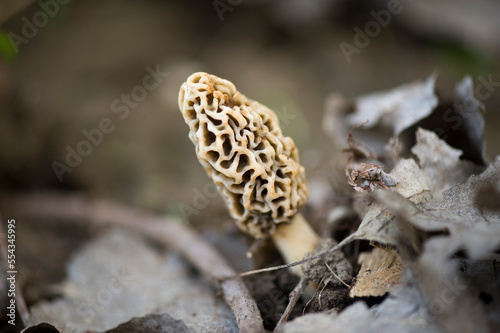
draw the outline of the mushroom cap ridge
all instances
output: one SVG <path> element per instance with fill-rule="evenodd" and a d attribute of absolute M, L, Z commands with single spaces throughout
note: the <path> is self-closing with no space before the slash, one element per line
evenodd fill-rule
<path fill-rule="evenodd" d="M 267 237 L 273 233 L 278 223 L 288 222 L 307 201 L 308 191 L 304 168 L 299 163 L 298 151 L 291 137 L 284 137 L 279 126 L 278 119 L 274 112 L 265 106 L 239 93 L 231 82 L 203 72 L 199 72 L 191 75 L 181 87 L 179 95 L 179 107 L 190 130 L 189 137 L 195 146 L 198 159 L 214 182 L 222 196 L 231 215 L 236 221 L 240 229 L 256 238 Z"/>

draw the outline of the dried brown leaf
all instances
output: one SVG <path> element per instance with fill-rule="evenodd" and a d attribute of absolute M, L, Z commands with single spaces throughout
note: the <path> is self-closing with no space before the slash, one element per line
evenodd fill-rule
<path fill-rule="evenodd" d="M 350 297 L 355 297 L 382 296 L 391 290 L 399 282 L 401 273 L 404 267 L 403 261 L 397 253 L 391 252 L 377 248 L 374 248 L 371 252 L 359 254 L 358 263 L 362 265 L 356 278 L 356 282 L 349 294 Z"/>

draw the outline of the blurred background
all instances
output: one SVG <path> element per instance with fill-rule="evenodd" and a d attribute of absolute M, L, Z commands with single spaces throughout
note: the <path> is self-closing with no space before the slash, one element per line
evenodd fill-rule
<path fill-rule="evenodd" d="M 329 94 L 338 93 L 350 98 L 428 77 L 434 70 L 439 74 L 438 87 L 441 94 L 450 94 L 455 83 L 468 73 L 476 85 L 483 84 L 482 101 L 485 105 L 487 155 L 490 159 L 500 153 L 499 113 L 500 99 L 500 70 L 498 66 L 500 55 L 500 3 L 496 1 L 411 1 L 283 0 L 135 1 L 113 0 L 90 1 L 64 0 L 18 1 L 0 0 L 0 186 L 2 191 L 35 190 L 81 191 L 93 196 L 110 198 L 161 213 L 180 215 L 184 204 L 193 208 L 193 199 L 211 183 L 199 164 L 177 105 L 179 85 L 193 72 L 204 71 L 232 81 L 241 92 L 275 110 L 281 118 L 285 134 L 292 136 L 298 145 L 309 180 L 329 178 L 341 148 L 334 146 L 323 132 L 322 122 L 325 100 Z M 221 201 L 217 196 L 188 217 L 195 224 L 219 214 L 227 217 Z"/>

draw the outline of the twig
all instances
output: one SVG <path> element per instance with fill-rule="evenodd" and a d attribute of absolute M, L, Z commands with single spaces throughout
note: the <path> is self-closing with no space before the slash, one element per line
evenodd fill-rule
<path fill-rule="evenodd" d="M 307 308 L 312 301 L 313 301 L 314 297 L 311 297 L 304 307 L 302 311 L 302 315 L 304 315 Z M 321 285 L 317 285 L 316 290 L 313 295 L 317 295 L 315 294 L 318 293 L 320 286 Z M 321 283 L 323 280 L 322 278 Z M 323 288 L 322 291 L 324 288 L 323 286 Z"/>
<path fill-rule="evenodd" d="M 352 234 L 344 239 L 339 243 L 333 247 L 329 249 L 314 256 L 309 257 L 289 264 L 286 264 L 248 271 L 234 275 L 218 276 L 217 279 L 224 280 L 248 276 L 256 274 L 278 270 L 293 267 L 302 264 L 309 261 L 319 259 L 336 250 L 359 237 L 360 236 L 356 234 Z"/>
<path fill-rule="evenodd" d="M 116 225 L 126 227 L 148 236 L 165 245 L 176 250 L 198 269 L 208 280 L 221 287 L 224 298 L 236 317 L 240 332 L 264 332 L 261 315 L 255 302 L 242 280 L 238 278 L 229 280 L 217 281 L 216 276 L 233 276 L 237 274 L 216 251 L 216 250 L 200 238 L 192 229 L 178 221 L 159 217 L 140 210 L 112 202 L 100 200 L 92 200 L 80 195 L 39 194 L 21 195 L 7 197 L 3 196 L 0 201 L 4 209 L 9 208 L 9 214 L 15 213 L 17 217 L 40 218 L 55 218 L 63 221 L 86 220 L 99 225 Z"/>
<path fill-rule="evenodd" d="M 343 284 L 348 288 L 351 289 L 351 286 L 342 280 L 333 270 L 329 265 L 329 264 L 325 262 L 325 264 L 329 270 L 335 277 L 336 278 Z"/>
<path fill-rule="evenodd" d="M 301 296 L 308 285 L 308 279 L 302 276 L 298 284 L 290 294 L 290 300 L 288 304 L 277 325 L 274 330 L 274 333 L 281 333 L 283 330 L 283 325 L 288 319 L 291 313 L 298 301 Z"/>

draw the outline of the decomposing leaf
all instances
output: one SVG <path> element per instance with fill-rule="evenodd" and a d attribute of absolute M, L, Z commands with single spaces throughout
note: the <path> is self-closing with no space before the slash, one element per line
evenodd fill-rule
<path fill-rule="evenodd" d="M 435 325 L 432 315 L 429 313 L 426 302 L 410 270 L 405 269 L 401 275 L 400 284 L 391 290 L 390 294 L 385 298 L 383 302 L 375 306 L 370 309 L 376 318 L 383 318 L 386 320 L 391 320 L 406 323 L 405 328 L 401 330 L 401 333 L 406 332 L 413 332 L 415 328 L 420 332 L 442 332 Z"/>
<path fill-rule="evenodd" d="M 335 94 L 328 100 L 325 121 L 327 131 L 340 146 L 348 135 L 350 158 L 346 166 L 347 182 L 359 192 L 373 192 L 356 194 L 354 206 L 362 218 L 358 230 L 343 240 L 342 245 L 354 239 L 364 239 L 392 252 L 376 249 L 358 256 L 362 266 L 351 292 L 351 296 L 375 296 L 388 295 L 382 303 L 369 309 L 364 304 L 356 303 L 339 314 L 306 315 L 287 324 L 285 332 L 314 332 L 318 331 L 367 332 L 381 331 L 388 332 L 497 331 L 500 324 L 498 316 L 500 305 L 499 279 L 496 275 L 500 237 L 500 156 L 485 171 L 483 155 L 484 145 L 482 138 L 484 123 L 481 113 L 482 105 L 473 95 L 472 81 L 468 76 L 455 86 L 455 96 L 448 100 L 435 93 L 435 75 L 423 82 L 405 85 L 390 91 L 360 97 L 350 102 Z M 379 179 L 374 171 L 383 163 L 391 168 L 388 174 L 399 182 L 394 186 L 375 186 Z M 366 121 L 356 134 L 359 143 L 353 144 L 352 131 L 347 134 L 346 129 Z M 370 161 L 365 152 L 373 149 L 380 157 L 380 161 Z M 395 258 L 399 258 L 396 265 L 388 264 Z M 461 326 L 463 320 L 467 320 L 467 325 Z"/>
<path fill-rule="evenodd" d="M 434 201 L 416 205 L 392 193 L 387 192 L 383 193 L 376 193 L 377 201 L 389 209 L 400 217 L 408 221 L 413 225 L 422 230 L 430 232 L 445 231 L 453 234 L 462 230 L 472 228 L 478 225 L 483 224 L 489 226 L 500 225 L 500 215 L 498 210 L 484 209 L 476 204 L 476 198 L 485 186 L 493 186 L 490 184 L 500 184 L 500 158 L 497 158 L 496 162 L 480 175 L 470 177 L 468 181 L 458 185 L 443 193 L 444 200 L 440 201 Z"/>
<path fill-rule="evenodd" d="M 356 282 L 349 294 L 350 297 L 355 297 L 382 296 L 391 290 L 399 281 L 401 272 L 404 267 L 403 261 L 397 253 L 387 251 L 379 248 L 375 248 L 371 252 L 359 254 L 358 263 L 362 265 L 356 278 Z"/>
<path fill-rule="evenodd" d="M 390 174 L 400 181 L 398 185 L 388 189 L 402 197 L 390 192 L 374 193 L 375 202 L 370 204 L 355 237 L 359 239 L 365 239 L 395 246 L 401 250 L 401 246 L 411 244 L 411 235 L 406 234 L 402 239 L 401 227 L 405 224 L 397 219 L 407 221 L 417 228 L 426 231 L 453 231 L 467 225 L 475 224 L 482 220 L 497 223 L 499 217 L 494 211 L 482 210 L 475 206 L 475 199 L 481 188 L 487 184 L 498 184 L 500 179 L 499 159 L 483 173 L 478 176 L 470 175 L 483 169 L 467 161 L 459 160 L 460 153 L 442 141 L 434 133 L 421 129 L 417 133 L 417 143 L 413 148 L 420 165 L 412 159 L 401 159 Z"/>
<path fill-rule="evenodd" d="M 318 313 L 301 316 L 286 324 L 284 328 L 285 333 L 325 332 L 359 333 L 364 332 L 369 333 L 373 332 L 396 333 L 419 333 L 423 332 L 434 333 L 442 332 L 435 328 L 432 324 L 418 317 L 418 313 L 408 314 L 403 314 L 399 316 L 392 316 L 388 314 L 380 315 L 375 315 L 373 310 L 369 309 L 367 305 L 363 302 L 356 302 L 339 314 Z"/>
<path fill-rule="evenodd" d="M 358 198 L 357 208 L 361 207 L 363 219 L 358 229 L 349 239 L 362 239 L 395 249 L 406 260 L 412 260 L 419 254 L 427 232 L 446 232 L 464 225 L 463 214 L 458 218 L 463 220 L 457 223 L 457 216 L 447 216 L 445 206 L 458 202 L 456 196 L 450 201 L 450 189 L 466 181 L 471 175 L 480 173 L 484 168 L 469 161 L 481 164 L 484 146 L 482 140 L 484 122 L 480 113 L 482 106 L 473 96 L 472 81 L 467 77 L 455 87 L 456 95 L 453 101 L 440 100 L 435 92 L 435 75 L 431 75 L 425 82 L 408 84 L 386 92 L 356 98 L 351 104 L 335 94 L 325 116 L 328 131 L 338 143 L 346 136 L 345 128 L 364 122 L 357 134 L 361 139 L 358 145 L 368 151 L 373 149 L 394 167 L 385 179 L 394 186 L 389 187 L 381 181 L 383 173 L 378 171 L 381 162 L 371 163 L 365 155 L 365 160 L 352 158 L 353 148 L 348 149 L 351 155 L 346 166 L 347 182 L 358 192 L 372 192 L 376 189 L 385 190 L 374 192 L 370 200 Z M 366 290 L 377 290 L 377 284 L 372 282 L 362 288 Z M 348 135 L 349 147 L 353 146 L 352 128 Z M 449 115 L 455 116 L 456 124 L 450 124 Z M 368 204 L 366 208 L 359 204 L 361 199 Z M 388 268 L 380 267 L 382 273 L 389 273 Z M 364 146 L 363 142 L 370 142 L 370 148 Z M 418 127 L 433 129 L 435 133 Z M 458 141 L 458 133 L 465 139 Z M 453 148 L 450 143 L 462 150 Z M 478 196 L 476 190 L 474 198 Z"/>
<path fill-rule="evenodd" d="M 483 225 L 449 236 L 437 237 L 428 241 L 421 257 L 402 274 L 400 285 L 390 291 L 390 295 L 380 304 L 369 309 L 363 302 L 358 302 L 350 306 L 339 314 L 311 314 L 300 317 L 286 324 L 284 332 L 288 333 L 305 332 L 396 332 L 400 333 L 433 332 L 496 332 L 500 326 L 498 314 L 500 310 L 500 282 L 496 278 L 495 263 L 500 247 L 500 227 L 487 227 Z M 465 262 L 481 265 L 483 270 L 488 270 L 488 274 L 480 274 L 482 280 L 479 280 L 477 270 L 473 273 L 470 268 L 464 267 Z M 463 252 L 466 258 L 456 257 Z"/>
<path fill-rule="evenodd" d="M 490 186 L 495 187 L 498 191 L 500 187 L 500 155 L 482 174 L 471 176 L 467 181 L 448 190 L 443 193 L 444 200 L 437 202 L 430 202 L 421 207 L 430 218 L 434 219 L 436 224 L 445 223 L 448 228 L 452 230 L 456 230 L 468 227 L 472 227 L 480 223 L 488 225 L 500 225 L 500 214 L 495 210 L 482 209 L 475 204 L 477 196 L 485 186 Z"/>
<path fill-rule="evenodd" d="M 325 129 L 327 133 L 337 145 L 343 146 L 350 127 L 366 122 L 364 126 L 359 128 L 356 134 L 360 142 L 364 143 L 379 156 L 385 157 L 387 163 L 391 161 L 391 155 L 409 157 L 411 148 L 415 143 L 416 129 L 420 127 L 434 132 L 451 146 L 464 152 L 460 158 L 468 160 L 480 165 L 484 164 L 484 146 L 483 139 L 484 121 L 481 114 L 483 106 L 474 96 L 473 84 L 471 78 L 467 76 L 455 86 L 455 96 L 450 100 L 438 96 L 435 90 L 436 75 L 433 74 L 424 81 L 418 81 L 403 85 L 394 89 L 359 97 L 349 102 L 338 94 L 333 94 L 327 101 L 324 119 Z"/>
<path fill-rule="evenodd" d="M 485 187 L 490 188 L 494 188 L 500 192 L 500 157 L 481 174 L 476 176 L 472 176 L 465 182 L 457 185 L 442 193 L 442 200 L 436 200 L 415 204 L 398 196 L 393 193 L 385 192 L 375 193 L 378 202 L 400 217 L 408 221 L 413 225 L 422 230 L 430 232 L 445 231 L 452 233 L 452 234 L 464 229 L 475 227 L 479 224 L 490 225 L 500 225 L 500 215 L 498 210 L 483 208 L 477 205 L 477 198 L 482 192 Z M 492 191 L 493 197 L 496 192 Z"/>
<path fill-rule="evenodd" d="M 399 229 L 401 221 L 425 231 L 434 232 L 440 230 L 448 231 L 450 236 L 427 241 L 425 249 L 414 268 L 431 314 L 430 318 L 437 317 L 439 326 L 449 331 L 461 331 L 465 332 L 486 331 L 498 323 L 491 319 L 496 316 L 485 317 L 485 310 L 480 300 L 481 296 L 487 300 L 490 314 L 500 308 L 500 287 L 496 274 L 494 261 L 500 256 L 492 254 L 498 250 L 500 240 L 500 213 L 496 210 L 478 208 L 475 203 L 479 192 L 486 186 L 498 190 L 500 186 L 500 157 L 479 176 L 470 176 L 468 180 L 445 191 L 439 200 L 427 200 L 417 203 L 392 191 L 378 191 L 374 193 L 375 205 L 379 205 L 393 216 L 393 220 L 386 219 L 387 224 L 381 230 L 407 234 Z M 468 279 L 459 271 L 458 260 L 451 258 L 459 251 L 466 251 L 468 260 L 462 259 L 463 270 L 467 271 Z M 456 321 L 456 316 L 466 318 L 471 325 L 462 327 Z M 437 181 L 436 186 L 441 189 L 446 182 Z M 476 284 L 470 284 L 471 276 L 475 276 Z M 439 240 L 441 248 L 433 244 Z"/>
<path fill-rule="evenodd" d="M 419 128 L 416 133 L 416 145 L 411 148 L 412 153 L 416 155 L 420 169 L 422 169 L 431 185 L 431 189 L 434 200 L 441 199 L 442 192 L 462 182 L 466 181 L 469 176 L 473 174 L 480 173 L 484 168 L 466 160 L 461 160 L 462 151 L 451 147 L 438 137 L 436 133 Z"/>
<path fill-rule="evenodd" d="M 433 74 L 423 82 L 419 81 L 406 84 L 392 90 L 375 93 L 357 98 L 350 103 L 337 94 L 332 95 L 327 103 L 324 121 L 325 130 L 337 144 L 343 145 L 348 134 L 346 129 L 368 121 L 366 125 L 357 134 L 360 142 L 369 142 L 369 146 L 378 155 L 382 155 L 384 147 L 391 137 L 396 137 L 405 129 L 415 124 L 419 121 L 429 116 L 438 104 L 438 98 L 435 93 L 436 74 Z"/>
<path fill-rule="evenodd" d="M 391 127 L 393 136 L 398 136 L 405 129 L 415 124 L 420 120 L 428 116 L 438 104 L 438 99 L 435 93 L 435 83 L 437 76 L 433 74 L 423 82 L 415 82 L 403 85 L 393 90 L 367 95 L 359 98 L 355 100 L 355 112 L 347 116 L 347 122 L 352 125 L 368 120 L 366 128 L 370 128 L 378 125 Z"/>
<path fill-rule="evenodd" d="M 423 254 L 412 268 L 428 305 L 429 311 L 435 318 L 438 325 L 447 332 L 490 332 L 497 331 L 500 326 L 500 319 L 498 315 L 500 308 L 500 282 L 496 277 L 495 266 L 490 264 L 499 257 L 496 253 L 500 248 L 500 226 L 487 226 L 482 224 L 446 237 L 438 237 L 431 239 L 426 243 Z M 482 275 L 482 280 L 473 277 L 478 273 L 466 265 L 464 259 L 466 258 L 477 266 L 483 266 L 485 270 L 489 271 L 489 275 Z"/>
<path fill-rule="evenodd" d="M 68 279 L 62 287 L 62 297 L 50 302 L 44 302 L 31 308 L 33 322 L 48 322 L 69 332 L 106 331 L 135 317 L 145 316 L 151 313 L 166 313 L 177 320 L 182 320 L 192 332 L 237 332 L 238 328 L 234 315 L 223 301 L 215 296 L 215 291 L 202 279 L 193 275 L 187 265 L 176 254 L 168 254 L 162 258 L 141 238 L 120 230 L 112 230 L 87 244 L 68 265 Z"/>
<path fill-rule="evenodd" d="M 372 202 L 369 206 L 357 231 L 351 237 L 358 239 L 363 239 L 393 246 L 398 249 L 403 256 L 411 256 L 419 250 L 419 233 L 415 230 L 407 230 L 412 228 L 403 221 L 399 220 L 387 207 L 378 202 Z M 415 203 L 427 202 L 430 198 L 430 188 L 424 173 L 419 168 L 414 159 L 402 159 L 391 172 L 391 175 L 400 181 L 396 186 L 388 189 L 398 193 L 402 196 Z"/>

